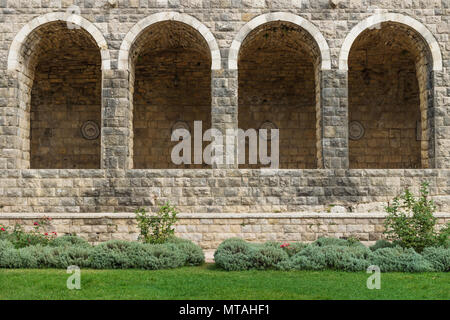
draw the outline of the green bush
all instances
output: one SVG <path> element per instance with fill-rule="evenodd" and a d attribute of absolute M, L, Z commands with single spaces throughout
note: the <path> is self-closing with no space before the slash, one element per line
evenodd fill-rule
<path fill-rule="evenodd" d="M 423 250 L 422 255 L 424 258 L 432 264 L 435 271 L 444 272 L 449 272 L 450 270 L 450 249 L 442 247 L 428 247 Z"/>
<path fill-rule="evenodd" d="M 269 244 L 257 245 L 254 246 L 250 254 L 251 268 L 262 270 L 270 269 L 274 268 L 281 262 L 285 260 L 289 257 L 287 253 L 278 245 L 274 245 L 270 243 Z"/>
<path fill-rule="evenodd" d="M 90 267 L 98 269 L 127 269 L 132 268 L 149 269 L 153 270 L 160 269 L 175 268 L 187 265 L 198 265 L 204 262 L 203 251 L 201 257 L 198 251 L 201 248 L 194 249 L 195 244 L 177 239 L 177 243 L 151 244 L 146 244 L 138 242 L 130 242 L 114 240 L 96 246 L 92 251 L 89 262 Z M 189 252 L 184 251 L 185 248 L 189 248 Z"/>
<path fill-rule="evenodd" d="M 0 256 L 2 252 L 3 251 L 9 249 L 13 249 L 14 247 L 14 245 L 8 240 L 2 239 L 4 240 L 0 240 Z"/>
<path fill-rule="evenodd" d="M 322 238 L 308 245 L 299 243 L 294 244 L 271 242 L 263 244 L 252 244 L 237 238 L 232 238 L 221 243 L 215 254 L 216 263 L 219 267 L 229 271 L 235 271 L 255 269 L 264 270 L 272 269 L 287 270 L 338 270 L 351 272 L 364 271 L 371 265 L 378 265 L 383 272 L 391 272 L 395 271 L 406 272 L 449 271 L 450 259 L 450 250 L 443 247 L 435 248 L 426 248 L 422 255 L 416 252 L 411 248 L 403 248 L 395 244 L 385 241 L 379 241 L 376 245 L 369 249 L 357 241 L 351 241 L 339 239 Z"/>
<path fill-rule="evenodd" d="M 94 247 L 79 238 L 72 236 L 67 236 L 58 241 L 52 241 L 50 246 L 35 245 L 16 249 L 10 241 L 0 240 L 0 267 L 5 268 L 66 268 L 72 265 L 88 268 L 103 269 L 126 269 L 130 268 L 149 269 L 160 269 L 180 267 L 186 265 L 198 265 L 204 263 L 204 257 L 202 249 L 188 240 L 172 239 L 168 243 L 154 245 L 137 242 L 129 242 L 116 240 L 107 242 Z"/>
<path fill-rule="evenodd" d="M 23 266 L 21 257 L 19 256 L 19 252 L 17 249 L 13 248 L 14 249 L 7 249 L 2 252 L 0 256 L 0 267 L 3 268 L 24 268 L 27 266 Z"/>
<path fill-rule="evenodd" d="M 90 257 L 92 253 L 93 249 L 92 247 L 82 246 L 60 246 L 56 247 L 52 247 L 46 248 L 50 254 L 50 258 L 48 262 L 48 268 L 61 268 L 65 269 L 70 266 L 74 265 L 82 268 L 86 268 L 90 267 Z"/>
<path fill-rule="evenodd" d="M 252 266 L 251 256 L 254 249 L 250 244 L 243 240 L 238 238 L 232 238 L 226 240 L 220 244 L 214 255 L 215 263 L 220 267 L 226 270 L 231 271 L 249 270 Z"/>
<path fill-rule="evenodd" d="M 285 244 L 283 248 L 286 253 L 287 253 L 289 257 L 291 257 L 298 253 L 306 247 L 309 245 L 304 243 L 298 242 L 294 242 L 296 243 L 288 243 L 287 245 Z M 278 245 L 281 247 L 282 244 Z"/>
<path fill-rule="evenodd" d="M 394 242 L 390 242 L 386 240 L 378 240 L 374 245 L 369 248 L 373 251 L 375 251 L 382 248 L 392 248 L 398 246 L 399 244 Z"/>
<path fill-rule="evenodd" d="M 433 271 L 433 265 L 421 255 L 411 248 L 403 248 L 398 246 L 394 248 L 382 248 L 370 253 L 369 258 L 370 264 L 379 266 L 382 272 L 422 272 Z"/>
<path fill-rule="evenodd" d="M 285 262 L 278 265 L 279 268 L 283 270 L 320 270 L 329 269 L 347 271 L 361 271 L 366 270 L 369 265 L 367 258 L 369 251 L 367 248 L 359 246 L 351 246 L 343 245 L 343 242 L 338 242 L 340 245 L 332 245 L 328 244 L 323 246 L 319 246 L 315 244 L 308 246 Z"/>
<path fill-rule="evenodd" d="M 166 242 L 176 245 L 181 252 L 187 255 L 185 265 L 190 266 L 202 265 L 205 261 L 205 256 L 203 250 L 197 245 L 191 241 L 184 239 L 172 237 Z"/>
<path fill-rule="evenodd" d="M 70 246 L 85 247 L 91 247 L 91 245 L 84 239 L 80 237 L 73 235 L 65 235 L 60 237 L 53 239 L 55 240 L 50 241 L 49 245 L 53 247 L 66 247 Z"/>
<path fill-rule="evenodd" d="M 97 245 L 92 252 L 90 258 L 90 267 L 97 269 L 125 269 L 132 268 L 136 259 L 136 257 L 143 253 L 143 244 L 135 242 L 130 242 L 118 240 L 113 240 Z"/>
<path fill-rule="evenodd" d="M 420 196 L 416 199 L 408 188 L 404 193 L 398 197 L 394 198 L 393 203 L 385 208 L 388 215 L 385 221 L 385 233 L 388 239 L 396 241 L 404 248 L 413 248 L 416 252 L 420 252 L 426 247 L 438 246 L 442 245 L 448 241 L 450 233 L 449 229 L 445 228 L 439 232 L 437 230 L 437 220 L 434 216 L 435 208 L 434 202 L 428 199 L 428 183 L 424 182 L 421 186 L 420 191 Z"/>
<path fill-rule="evenodd" d="M 353 246 L 364 246 L 357 240 L 350 240 L 335 238 L 331 238 L 321 237 L 312 243 L 312 245 L 323 247 L 324 246 L 344 246 L 348 247 Z"/>
<path fill-rule="evenodd" d="M 164 243 L 174 235 L 174 230 L 173 225 L 178 221 L 176 208 L 168 202 L 164 205 L 160 206 L 159 210 L 156 214 L 148 213 L 145 209 L 141 208 L 135 212 L 138 225 L 140 231 L 139 240 L 140 240 L 146 243 L 159 244 Z"/>

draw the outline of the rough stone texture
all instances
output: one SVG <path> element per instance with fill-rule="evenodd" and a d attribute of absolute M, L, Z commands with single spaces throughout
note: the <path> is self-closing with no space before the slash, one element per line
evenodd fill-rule
<path fill-rule="evenodd" d="M 347 59 L 353 42 L 352 35 L 364 37 L 364 27 L 377 28 L 376 23 L 364 21 L 371 16 L 377 16 L 373 21 L 396 21 L 391 23 L 396 35 L 406 28 L 408 33 L 421 41 L 416 45 L 427 50 L 426 64 L 434 69 L 423 74 L 418 73 L 421 105 L 428 106 L 421 109 L 422 124 L 422 131 L 426 131 L 427 139 L 421 141 L 421 167 L 441 168 L 450 167 L 448 151 L 450 143 L 447 116 L 447 110 L 449 106 L 448 75 L 449 54 L 448 43 L 448 1 L 341 1 L 335 6 L 328 1 L 119 1 L 116 8 L 112 8 L 105 0 L 89 1 L 0 1 L 1 18 L 0 29 L 2 40 L 0 70 L 4 80 L 1 84 L 2 110 L 1 153 L 0 168 L 28 168 L 30 164 L 28 135 L 25 124 L 29 122 L 27 99 L 32 82 L 26 76 L 33 67 L 25 58 L 23 48 L 36 52 L 32 39 L 50 25 L 54 27 L 58 18 L 85 30 L 91 35 L 102 54 L 103 84 L 102 119 L 103 125 L 101 153 L 101 165 L 105 168 L 133 169 L 133 75 L 134 65 L 116 72 L 117 68 L 133 63 L 133 52 L 146 26 L 166 20 L 174 20 L 169 24 L 182 23 L 191 26 L 208 45 L 212 59 L 211 66 L 213 70 L 211 98 L 212 108 L 211 125 L 221 129 L 238 127 L 238 83 L 237 74 L 232 78 L 226 58 L 232 54 L 239 56 L 238 48 L 230 47 L 233 41 L 240 44 L 246 41 L 235 38 L 249 33 L 242 29 L 263 26 L 265 21 L 284 20 L 299 24 L 316 41 L 320 51 L 321 68 L 316 77 L 316 129 L 317 168 L 347 168 L 349 164 L 348 135 L 346 125 L 348 121 L 348 97 L 346 67 Z M 369 167 L 415 167 L 417 163 L 409 161 L 396 165 L 377 164 Z M 79 6 L 81 16 L 64 14 L 68 7 L 75 4 Z M 120 80 L 121 84 L 112 88 L 107 87 L 112 71 L 114 79 Z M 189 42 L 190 36 L 184 31 L 182 41 Z M 310 167 L 306 162 L 295 167 Z M 321 79 L 321 87 L 317 85 L 317 79 Z M 119 60 L 124 56 L 131 60 Z M 232 164 L 224 167 L 237 167 Z M 349 44 L 343 42 L 350 38 Z"/>
<path fill-rule="evenodd" d="M 135 79 L 133 100 L 134 104 L 134 145 L 134 168 L 139 169 L 151 168 L 156 169 L 179 168 L 206 168 L 206 164 L 195 164 L 194 153 L 194 121 L 202 121 L 203 131 L 198 135 L 203 137 L 203 133 L 211 127 L 211 62 L 207 45 L 202 38 L 180 23 L 160 23 L 149 28 L 140 43 L 135 45 L 139 50 L 139 54 L 136 53 Z M 171 151 L 178 142 L 170 142 L 174 124 L 179 121 L 183 121 L 188 125 L 191 136 L 191 165 L 178 165 L 172 162 Z"/>
<path fill-rule="evenodd" d="M 264 122 L 269 121 L 279 129 L 280 169 L 312 169 L 317 168 L 318 164 L 316 148 L 316 110 L 315 83 L 320 80 L 315 78 L 315 68 L 319 67 L 317 49 L 312 47 L 310 36 L 304 34 L 301 29 L 292 24 L 278 23 L 269 23 L 252 31 L 241 47 L 239 62 L 239 128 L 244 130 L 253 129 L 258 130 Z M 246 164 L 240 164 L 239 168 L 261 168 L 260 162 L 254 165 L 249 164 L 249 140 L 246 139 Z M 315 56 L 311 56 L 311 52 L 315 52 Z"/>
<path fill-rule="evenodd" d="M 351 51 L 349 61 L 349 121 L 359 121 L 365 129 L 365 135 L 360 140 L 349 140 L 350 168 L 419 168 L 423 166 L 428 167 L 427 105 L 426 97 L 422 100 L 419 87 L 425 87 L 427 78 L 417 76 L 424 69 L 426 75 L 426 52 L 418 49 L 417 40 L 408 36 L 408 31 L 389 24 L 383 24 L 379 29 L 369 30 L 360 36 Z M 422 140 L 424 145 L 423 152 L 425 159 L 421 160 L 421 144 Z M 423 126 L 421 122 L 421 110 L 425 110 L 423 114 Z M 420 86 L 418 79 L 423 81 Z M 422 101 L 425 105 L 421 106 Z"/>
<path fill-rule="evenodd" d="M 83 137 L 81 131 L 82 125 L 87 121 L 94 121 L 100 128 L 101 122 L 101 58 L 97 47 L 92 42 L 87 35 L 80 31 L 67 29 L 66 24 L 59 26 L 52 26 L 51 31 L 43 32 L 39 37 L 44 38 L 48 32 L 47 42 L 40 39 L 39 52 L 35 53 L 37 61 L 34 77 L 34 83 L 31 95 L 31 130 L 30 167 L 34 169 L 59 168 L 90 169 L 100 169 L 100 137 L 91 140 Z"/>
<path fill-rule="evenodd" d="M 445 212 L 450 209 L 449 183 L 450 175 L 449 170 L 344 170 L 224 170 L 199 169 L 165 170 L 135 170 L 0 170 L 0 212 L 132 212 L 136 209 L 143 206 L 156 210 L 154 202 L 156 196 L 160 202 L 169 201 L 176 206 L 184 213 L 259 212 L 277 212 L 328 211 L 332 205 L 341 205 L 349 208 L 349 212 L 361 212 L 382 211 L 387 202 L 409 187 L 416 193 L 421 182 L 425 180 L 430 183 L 430 194 L 436 202 L 439 211 Z"/>
<path fill-rule="evenodd" d="M 106 0 L 42 0 L 0 1 L 0 211 L 20 213 L 29 212 L 130 212 L 143 205 L 155 210 L 154 197 L 173 202 L 183 212 L 191 213 L 328 211 L 332 205 L 344 206 L 349 212 L 381 210 L 384 205 L 406 187 L 413 186 L 414 191 L 424 179 L 431 183 L 431 194 L 441 211 L 448 211 L 450 204 L 450 85 L 449 0 L 399 1 L 342 0 L 333 7 L 329 1 L 191 0 L 170 1 L 142 0 L 119 0 L 113 9 Z M 307 130 L 300 144 L 309 145 L 305 149 L 289 143 L 290 149 L 282 151 L 281 166 L 292 170 L 238 170 L 236 159 L 229 163 L 212 165 L 220 170 L 164 170 L 150 157 L 154 155 L 135 135 L 141 115 L 139 106 L 148 108 L 157 103 L 160 111 L 177 91 L 160 85 L 171 73 L 163 73 L 164 65 L 156 66 L 156 59 L 141 67 L 137 58 L 174 44 L 182 59 L 176 66 L 186 67 L 192 56 L 205 67 L 199 74 L 191 68 L 183 71 L 184 81 L 193 80 L 192 93 L 185 86 L 183 102 L 207 96 L 200 112 L 190 110 L 186 117 L 197 116 L 221 131 L 238 128 L 244 105 L 255 95 L 259 99 L 281 87 L 295 106 L 306 105 L 308 124 L 301 122 L 287 128 Z M 48 82 L 36 81 L 47 75 L 53 79 L 60 79 L 65 73 L 58 71 L 66 55 L 52 61 L 59 66 L 46 72 L 50 64 L 39 67 L 39 62 L 49 58 L 47 48 L 60 48 L 61 32 L 66 32 L 77 45 L 87 51 L 95 47 L 101 58 L 101 101 L 85 103 L 101 108 L 101 140 L 96 145 L 96 156 L 80 161 L 93 150 L 54 165 L 47 159 L 33 169 L 33 150 L 45 153 L 45 144 L 32 139 L 39 128 L 50 129 L 56 140 L 76 143 L 79 132 L 71 129 L 72 139 L 56 126 L 53 119 L 65 114 L 66 119 L 81 120 L 72 100 L 78 93 L 68 94 L 66 103 L 44 92 Z M 348 122 L 365 107 L 358 99 L 359 88 L 354 89 L 355 73 L 360 71 L 359 53 L 352 53 L 352 45 L 363 47 L 368 34 L 380 34 L 379 41 L 394 34 L 399 48 L 389 52 L 393 57 L 388 62 L 403 71 L 378 80 L 393 90 L 404 84 L 402 72 L 415 73 L 405 99 L 388 104 L 404 109 L 392 113 L 402 121 L 399 144 L 397 132 L 380 142 L 371 134 L 357 157 L 353 154 L 354 143 L 348 141 Z M 266 58 L 270 55 L 260 37 L 272 25 L 293 25 L 303 36 L 286 38 L 278 50 L 289 62 Z M 239 69 L 240 48 L 251 64 L 261 60 L 259 72 L 280 70 L 280 82 L 270 86 Z M 33 108 L 42 106 L 41 101 L 61 108 L 45 116 L 45 126 L 37 123 Z M 371 107 L 387 94 L 377 86 L 364 91 Z M 380 127 L 378 116 L 363 121 L 378 134 L 385 135 L 393 126 Z M 421 120 L 421 142 L 414 141 L 412 119 Z M 302 75 L 302 70 L 308 70 L 302 90 L 288 87 Z M 283 222 L 279 233 L 269 232 L 260 236 L 288 234 L 288 225 Z M 66 14 L 66 10 L 73 4 L 80 6 L 80 14 Z M 105 229 L 103 222 L 83 220 L 83 224 Z M 77 168 L 93 168 L 99 161 L 101 170 L 70 170 L 76 161 Z M 168 119 L 162 127 L 183 115 L 177 110 L 177 116 L 159 115 Z M 82 97 L 94 101 L 93 86 Z M 79 86 L 99 81 L 97 73 Z M 216 234 L 231 234 L 224 219 L 223 229 Z M 378 223 L 369 220 L 361 224 L 370 229 Z M 277 110 L 272 110 L 273 119 L 286 116 Z M 374 57 L 385 49 L 373 45 Z M 370 73 L 379 72 L 380 63 L 376 61 Z M 292 65 L 297 72 L 294 77 L 285 70 Z M 146 130 L 158 128 L 158 122 L 153 120 Z M 167 149 L 160 154 L 165 160 L 171 142 L 167 141 Z M 210 83 L 206 78 L 206 65 L 210 65 Z M 251 90 L 239 88 L 251 80 Z M 61 144 L 56 147 L 58 158 L 63 153 Z M 378 153 L 374 159 L 366 159 L 369 152 Z M 402 58 L 403 47 L 408 51 L 408 59 Z M 229 151 L 236 156 L 237 150 L 228 144 Z M 158 115 L 144 112 L 147 120 Z M 198 227 L 205 229 L 206 221 L 200 220 Z M 300 239 L 311 232 L 302 229 Z M 91 68 L 83 64 L 77 72 Z M 46 170 L 56 165 L 61 170 Z M 148 89 L 159 88 L 155 95 Z M 169 55 L 163 55 L 170 61 L 176 61 Z M 155 139 L 154 147 L 163 145 Z M 156 170 L 139 170 L 140 166 Z M 216 148 L 216 156 L 224 152 Z M 198 84 L 201 92 L 194 92 Z M 98 72 L 98 57 L 95 63 Z"/>
<path fill-rule="evenodd" d="M 238 237 L 253 242 L 277 241 L 282 242 L 311 242 L 320 237 L 355 238 L 367 245 L 373 244 L 375 241 L 383 238 L 384 222 L 384 214 L 332 214 L 328 213 L 316 214 L 276 214 L 268 215 L 260 214 L 242 215 L 238 214 L 216 215 L 183 214 L 175 227 L 177 236 L 197 242 L 205 250 L 216 249 L 221 242 L 229 238 Z M 120 214 L 65 215 L 46 215 L 53 219 L 47 231 L 57 232 L 59 236 L 66 234 L 76 234 L 95 244 L 114 239 L 133 241 L 137 239 L 140 232 L 132 215 Z M 12 226 L 19 221 L 25 226 L 25 230 L 32 230 L 34 221 L 41 215 L 9 215 L 0 216 L 0 224 Z M 450 221 L 450 216 L 446 214 L 438 214 L 438 225 L 443 225 Z"/>

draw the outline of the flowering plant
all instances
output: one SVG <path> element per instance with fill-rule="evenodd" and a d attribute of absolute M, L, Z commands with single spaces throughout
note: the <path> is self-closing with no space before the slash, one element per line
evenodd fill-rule
<path fill-rule="evenodd" d="M 16 248 L 22 248 L 31 245 L 41 244 L 44 245 L 48 245 L 48 243 L 57 237 L 57 232 L 51 232 L 45 231 L 49 226 L 52 219 L 47 217 L 42 218 L 33 222 L 32 230 L 28 232 L 24 230 L 23 221 L 17 220 L 13 228 L 2 225 L 0 225 L 0 238 L 4 238 L 9 240 L 14 244 Z"/>

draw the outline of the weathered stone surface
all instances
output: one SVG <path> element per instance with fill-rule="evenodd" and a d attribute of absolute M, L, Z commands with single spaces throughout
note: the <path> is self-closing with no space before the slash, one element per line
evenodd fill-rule
<path fill-rule="evenodd" d="M 246 214 L 242 215 L 236 214 L 226 215 L 222 218 L 206 219 L 201 214 L 182 214 L 176 226 L 176 236 L 192 240 L 200 245 L 205 249 L 215 249 L 223 240 L 233 237 L 240 237 L 248 241 L 259 242 L 269 241 L 290 242 L 308 242 L 313 241 L 320 237 L 329 237 L 346 238 L 351 237 L 359 239 L 366 244 L 370 244 L 383 237 L 383 214 L 351 214 L 353 219 L 344 219 L 337 214 L 323 213 L 302 214 L 277 214 L 278 218 L 274 219 L 267 218 L 271 214 Z M 115 239 L 133 241 L 137 239 L 139 233 L 133 214 L 92 214 L 88 215 L 78 214 L 73 215 L 64 214 L 56 215 L 47 215 L 54 218 L 47 231 L 57 232 L 59 236 L 68 233 L 75 233 L 93 243 L 97 243 Z M 26 230 L 32 230 L 34 221 L 43 215 L 33 214 L 7 214 L 7 218 L 0 220 L 1 225 L 12 226 L 19 220 L 24 224 Z M 450 216 L 440 214 L 439 223 L 444 224 L 450 221 Z M 323 219 L 328 216 L 325 225 Z M 247 217 L 243 223 L 241 217 Z M 95 215 L 94 219 L 86 218 Z M 369 219 L 373 223 L 368 223 Z"/>
<path fill-rule="evenodd" d="M 430 182 L 430 194 L 440 211 L 448 212 L 450 207 L 450 100 L 450 48 L 448 44 L 449 7 L 445 1 L 380 1 L 375 9 L 366 1 L 134 1 L 79 1 L 81 16 L 65 14 L 72 1 L 0 1 L 0 213 L 69 213 L 130 212 L 144 206 L 157 211 L 157 202 L 171 201 L 183 213 L 240 213 L 327 212 L 343 206 L 348 212 L 382 212 L 384 205 L 408 186 L 415 192 L 423 180 Z M 238 169 L 236 146 L 226 145 L 235 158 L 232 163 L 205 165 L 174 166 L 169 159 L 172 144 L 169 140 L 171 126 L 178 120 L 186 121 L 203 120 L 203 130 L 212 127 L 226 134 L 226 129 L 258 128 L 266 121 L 272 121 L 281 131 L 281 170 L 270 171 Z M 179 224 L 178 232 L 212 247 L 227 237 L 244 236 L 253 241 L 273 239 L 312 241 L 319 235 L 347 236 L 354 235 L 372 242 L 382 233 L 381 219 L 373 218 L 318 221 L 314 218 L 201 218 Z M 92 241 L 135 237 L 136 227 L 127 217 L 119 223 L 97 218 L 58 220 L 59 232 L 77 232 Z M 87 120 L 98 122 L 102 134 L 92 141 L 81 138 L 81 125 Z M 348 122 L 352 120 L 362 122 L 366 134 L 359 140 L 349 140 Z"/>

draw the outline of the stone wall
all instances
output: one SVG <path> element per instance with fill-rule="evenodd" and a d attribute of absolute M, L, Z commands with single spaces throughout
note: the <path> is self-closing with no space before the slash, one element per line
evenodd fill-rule
<path fill-rule="evenodd" d="M 0 212 L 10 213 L 31 212 L 51 213 L 58 212 L 86 213 L 95 212 L 132 212 L 140 207 L 148 207 L 153 211 L 157 210 L 155 203 L 155 196 L 161 202 L 169 201 L 183 213 L 238 213 L 261 212 L 265 213 L 288 212 L 327 212 L 334 204 L 346 207 L 348 212 L 360 212 L 383 211 L 386 203 L 409 187 L 417 194 L 421 181 L 430 182 L 430 194 L 436 202 L 439 211 L 446 212 L 450 207 L 450 171 L 430 169 L 424 170 L 269 170 L 228 170 L 222 169 L 172 170 L 0 170 Z"/>
<path fill-rule="evenodd" d="M 258 130 L 266 122 L 270 122 L 279 130 L 280 168 L 285 169 L 312 169 L 317 168 L 316 135 L 316 110 L 315 83 L 320 80 L 315 78 L 316 57 L 310 55 L 314 50 L 308 46 L 308 36 L 304 35 L 300 29 L 290 24 L 273 23 L 253 31 L 246 43 L 242 46 L 239 62 L 239 128 L 244 130 L 253 129 Z M 249 165 L 248 139 L 246 150 L 246 164 L 240 164 L 239 168 L 256 168 L 263 167 L 258 160 L 258 164 Z"/>
<path fill-rule="evenodd" d="M 194 241 L 207 251 L 216 249 L 221 242 L 229 238 L 238 237 L 253 242 L 275 241 L 280 242 L 311 242 L 320 237 L 355 238 L 367 245 L 372 245 L 375 241 L 383 238 L 383 223 L 385 215 L 380 213 L 358 214 L 311 213 L 291 214 L 237 214 L 180 214 L 178 222 L 175 227 L 177 236 Z M 59 236 L 66 234 L 76 234 L 95 244 L 101 242 L 116 239 L 132 241 L 137 239 L 139 232 L 133 214 L 53 214 L 44 216 L 53 218 L 47 231 L 57 232 Z M 39 214 L 2 214 L 0 218 L 0 224 L 11 226 L 18 222 L 25 226 L 26 231 L 32 229 L 34 221 L 45 215 Z M 440 226 L 450 222 L 450 214 L 436 214 Z"/>
<path fill-rule="evenodd" d="M 347 212 L 381 211 L 385 203 L 409 186 L 416 191 L 423 179 L 430 182 L 431 194 L 441 211 L 448 211 L 450 203 L 450 86 L 449 5 L 447 0 L 411 0 L 271 1 L 249 0 L 232 1 L 198 0 L 163 1 L 145 0 L 42 0 L 0 1 L 0 210 L 1 214 L 46 213 L 116 213 L 131 212 L 142 205 L 156 211 L 155 196 L 161 201 L 169 200 L 184 213 L 242 213 L 327 212 L 335 204 L 344 206 Z M 163 145 L 162 132 L 176 119 L 200 120 L 224 132 L 245 122 L 245 106 L 253 107 L 253 96 L 258 99 L 275 92 L 275 100 L 286 94 L 285 104 L 308 109 L 307 116 L 300 110 L 278 111 L 274 100 L 269 111 L 274 122 L 294 136 L 282 151 L 281 166 L 287 170 L 238 169 L 237 162 L 195 170 L 179 167 L 165 171 L 170 141 Z M 70 138 L 54 124 L 64 112 L 49 107 L 59 105 L 61 92 L 53 84 L 45 95 L 46 76 L 56 79 L 69 76 L 61 69 L 47 70 L 39 64 L 49 50 L 61 46 L 63 27 L 80 48 L 95 49 L 101 60 L 101 102 L 97 101 L 99 73 L 88 77 L 89 90 L 83 93 L 84 105 L 101 106 L 100 140 L 92 145 L 88 152 L 75 153 L 79 123 L 74 121 Z M 376 136 L 398 128 L 393 125 L 379 127 L 380 116 L 366 117 L 365 109 L 354 112 L 354 106 L 361 107 L 353 72 L 358 72 L 363 59 L 353 64 L 354 50 L 369 33 L 386 32 L 388 26 L 392 30 L 376 39 L 383 42 L 393 34 L 400 41 L 398 49 L 389 51 L 394 69 L 402 72 L 390 74 L 389 83 L 382 77 L 366 93 L 369 106 L 378 107 L 387 90 L 395 90 L 411 81 L 410 89 L 403 99 L 385 104 L 399 108 L 388 119 L 391 124 L 401 117 L 400 144 L 396 132 L 381 141 Z M 161 84 L 171 73 L 163 68 L 165 62 L 174 68 L 170 55 L 154 56 L 162 49 L 175 48 L 182 59 L 177 66 L 190 68 L 183 73 L 185 90 L 179 91 L 182 100 L 170 99 L 177 91 Z M 61 156 L 65 151 L 61 143 L 47 153 L 43 139 L 33 140 L 40 128 L 50 129 L 68 148 L 71 160 L 54 163 L 50 157 L 36 165 L 29 153 L 34 151 Z M 264 38 L 266 26 L 293 25 L 301 37 L 286 37 L 278 48 L 278 59 L 271 59 Z M 368 129 L 367 142 L 354 157 L 354 142 L 349 144 L 349 122 L 359 112 Z M 33 123 L 42 118 L 32 110 L 43 105 L 38 101 L 46 101 L 46 120 L 53 125 Z M 385 42 L 385 49 L 373 48 L 376 62 L 370 71 L 378 77 L 381 53 L 390 46 Z M 245 233 L 244 228 L 230 232 L 225 218 L 216 236 Z M 201 110 L 191 110 L 185 114 L 176 108 L 202 100 Z M 257 79 L 277 70 L 281 73 L 273 85 Z M 414 141 L 412 122 L 421 119 L 421 141 Z M 292 220 L 282 220 L 280 224 L 278 237 L 289 232 L 289 224 L 297 224 Z M 256 77 L 240 68 L 245 59 L 260 73 Z M 379 222 L 369 220 L 362 223 L 367 226 L 366 239 Z M 299 228 L 296 237 L 307 240 L 309 232 Z M 209 230 L 207 220 L 198 220 L 200 229 Z M 188 61 L 200 62 L 202 68 L 194 71 Z M 66 13 L 71 5 L 78 5 L 79 13 Z M 292 89 L 292 82 L 301 82 L 303 90 Z M 289 116 L 299 120 L 295 124 L 282 122 Z M 68 99 L 64 106 L 77 106 L 66 93 Z M 74 168 L 94 168 L 96 163 L 102 169 L 68 170 Z M 255 232 L 263 229 L 264 222 L 257 222 Z M 264 115 L 257 112 L 247 116 L 259 119 Z M 413 79 L 406 81 L 401 74 L 406 71 Z M 375 159 L 366 159 L 369 152 L 377 153 Z M 226 145 L 230 152 L 236 155 L 234 145 Z M 149 55 L 143 66 L 138 59 Z M 95 220 L 100 229 L 105 229 L 103 222 Z M 146 139 L 155 140 L 154 144 L 145 144 Z M 139 138 L 141 128 L 147 133 Z M 47 170 L 55 165 L 60 170 Z M 336 224 L 348 226 L 343 220 Z M 95 145 L 97 156 L 91 153 Z M 63 62 L 53 58 L 52 63 Z"/>
<path fill-rule="evenodd" d="M 349 148 L 351 168 L 418 168 L 422 167 L 421 150 L 422 133 L 421 126 L 421 111 L 418 78 L 416 72 L 416 60 L 421 60 L 418 65 L 427 63 L 421 57 L 408 35 L 407 31 L 386 24 L 378 29 L 370 30 L 360 37 L 358 42 L 354 44 L 349 59 L 349 120 L 360 122 L 365 129 L 364 135 L 358 139 L 350 140 Z M 426 128 L 426 116 L 423 124 Z"/>
<path fill-rule="evenodd" d="M 34 169 L 56 169 L 61 168 L 84 169 L 100 169 L 100 131 L 91 138 L 83 137 L 81 128 L 87 121 L 93 121 L 99 128 L 101 124 L 101 58 L 98 50 L 85 33 L 68 29 L 63 23 L 59 28 L 52 28 L 47 40 L 46 46 L 38 56 L 31 97 L 30 167 Z"/>
<path fill-rule="evenodd" d="M 315 75 L 316 83 L 314 90 L 316 99 L 316 136 L 317 168 L 349 168 L 348 121 L 348 104 L 349 98 L 347 78 L 349 67 L 348 58 L 356 41 L 368 30 L 376 29 L 378 25 L 388 23 L 398 35 L 404 31 L 416 41 L 414 50 L 424 53 L 422 62 L 415 61 L 420 95 L 422 135 L 420 167 L 443 168 L 450 166 L 448 148 L 450 141 L 447 116 L 449 76 L 448 22 L 449 12 L 447 1 L 378 1 L 374 0 L 346 1 L 159 1 L 108 1 L 104 0 L 88 1 L 57 0 L 53 1 L 0 1 L 0 31 L 2 42 L 0 50 L 0 72 L 4 81 L 0 83 L 1 111 L 2 118 L 0 168 L 16 169 L 30 167 L 28 126 L 30 118 L 27 102 L 34 80 L 28 76 L 34 72 L 34 64 L 29 61 L 27 54 L 40 52 L 37 48 L 39 41 L 30 40 L 39 35 L 50 36 L 45 30 L 54 28 L 57 23 L 63 22 L 87 32 L 97 46 L 102 58 L 103 79 L 108 80 L 112 77 L 120 81 L 119 86 L 108 87 L 109 81 L 103 82 L 102 113 L 101 166 L 105 168 L 122 169 L 133 169 L 133 143 L 134 81 L 136 58 L 145 49 L 151 47 L 151 42 L 142 41 L 141 36 L 160 23 L 172 24 L 181 23 L 196 31 L 192 34 L 174 37 L 183 48 L 192 43 L 199 44 L 199 36 L 210 51 L 212 76 L 211 89 L 211 127 L 222 129 L 238 127 L 239 102 L 250 98 L 239 96 L 239 80 L 238 63 L 241 47 L 254 30 L 279 21 L 297 26 L 313 41 L 314 47 L 304 54 L 316 54 L 319 68 Z M 396 159 L 388 164 L 380 160 L 376 163 L 370 162 L 357 167 L 371 168 L 416 167 L 418 162 L 405 154 L 403 160 Z M 298 160 L 296 168 L 312 168 L 308 160 Z M 79 14 L 71 15 L 66 12 L 71 5 L 79 6 Z M 374 90 L 371 101 L 378 101 L 383 94 L 382 90 Z M 402 84 L 398 77 L 393 76 L 393 86 Z M 162 43 L 159 31 L 155 39 Z M 294 152 L 292 147 L 285 157 Z M 394 133 L 390 139 L 398 140 Z M 229 167 L 238 167 L 236 162 Z M 366 126 L 373 127 L 372 121 Z M 309 42 L 304 38 L 302 44 Z M 265 90 L 261 87 L 254 90 Z"/>

